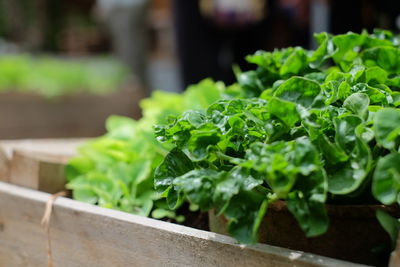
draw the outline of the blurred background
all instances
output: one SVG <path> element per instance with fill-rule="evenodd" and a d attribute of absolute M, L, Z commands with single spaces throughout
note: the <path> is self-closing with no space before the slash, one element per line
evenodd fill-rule
<path fill-rule="evenodd" d="M 244 60 L 245 56 L 260 49 L 269 50 L 290 46 L 316 47 L 312 37 L 314 32 L 327 31 L 336 34 L 352 31 L 357 32 L 382 28 L 398 32 L 400 28 L 400 0 L 186 0 L 0 0 L 0 139 L 97 136 L 105 132 L 104 121 L 110 113 L 140 118 L 139 100 L 157 89 L 175 92 L 180 92 L 189 85 L 208 77 L 230 83 L 235 80 L 231 64 L 237 64 L 244 70 L 249 67 Z"/>

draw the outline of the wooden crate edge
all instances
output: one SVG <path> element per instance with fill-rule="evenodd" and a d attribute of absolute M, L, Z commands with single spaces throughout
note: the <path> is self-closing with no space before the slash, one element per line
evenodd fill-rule
<path fill-rule="evenodd" d="M 362 266 L 356 264 L 286 249 L 260 244 L 252 246 L 239 245 L 230 237 L 169 223 L 82 203 L 66 198 L 60 198 L 55 201 L 52 222 L 52 241 L 56 266 L 73 266 L 88 263 L 94 260 L 99 260 L 104 264 L 113 264 L 113 266 L 151 266 L 155 264 L 165 264 L 169 263 L 176 266 L 208 266 L 212 265 L 223 266 L 241 265 L 262 266 L 285 266 L 289 265 L 304 266 Z M 5 250 L 12 244 L 25 252 L 37 266 L 46 263 L 45 252 L 45 234 L 39 225 L 40 217 L 49 198 L 49 194 L 0 182 L 0 239 L 0 263 L 2 255 L 7 255 Z M 76 264 L 69 265 L 68 258 L 78 260 Z M 33 243 L 42 244 L 34 249 L 29 245 Z M 31 231 L 14 233 L 22 229 Z M 79 247 L 87 243 L 90 247 Z M 139 260 L 141 264 L 134 264 L 135 260 Z M 15 239 L 12 234 L 21 236 Z M 25 217 L 30 219 L 21 222 Z M 19 240 L 21 244 L 13 244 Z M 80 248 L 75 250 L 74 245 Z"/>

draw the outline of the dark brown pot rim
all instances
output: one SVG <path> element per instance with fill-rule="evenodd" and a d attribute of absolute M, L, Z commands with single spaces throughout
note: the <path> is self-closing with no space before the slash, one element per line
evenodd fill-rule
<path fill-rule="evenodd" d="M 391 206 L 374 204 L 375 205 L 340 205 L 326 204 L 327 213 L 331 217 L 337 217 L 360 218 L 367 218 L 376 217 L 376 210 L 382 210 L 392 215 L 393 216 L 400 217 L 400 207 L 397 205 L 389 205 Z M 289 212 L 287 206 L 286 201 L 279 200 L 269 204 L 268 209 L 277 212 L 281 211 L 284 212 Z"/>

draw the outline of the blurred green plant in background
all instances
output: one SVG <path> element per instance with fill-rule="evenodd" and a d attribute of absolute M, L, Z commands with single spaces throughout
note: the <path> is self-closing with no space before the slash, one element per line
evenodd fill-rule
<path fill-rule="evenodd" d="M 4 55 L 0 57 L 0 91 L 31 92 L 35 92 L 48 97 L 53 97 L 63 95 L 80 93 L 84 92 L 88 93 L 99 94 L 109 93 L 118 89 L 129 74 L 128 69 L 116 61 L 108 57 L 99 57 L 87 59 L 72 59 L 58 58 L 43 56 L 37 57 L 26 55 Z"/>

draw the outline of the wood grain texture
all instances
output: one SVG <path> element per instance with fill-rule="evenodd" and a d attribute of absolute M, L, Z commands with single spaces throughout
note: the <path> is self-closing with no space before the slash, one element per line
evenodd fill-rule
<path fill-rule="evenodd" d="M 399 233 L 397 240 L 396 248 L 391 254 L 389 263 L 389 267 L 396 267 L 400 266 L 400 235 Z"/>
<path fill-rule="evenodd" d="M 27 93 L 5 92 L 0 94 L 0 139 L 44 138 L 89 137 L 97 136 L 105 133 L 105 127 L 104 123 L 107 117 L 114 114 L 132 117 L 136 119 L 140 117 L 141 112 L 138 104 L 139 100 L 145 96 L 142 90 L 131 86 L 130 87 L 105 95 L 81 94 L 65 96 L 53 99 L 48 99 L 35 93 Z"/>
<path fill-rule="evenodd" d="M 64 167 L 70 157 L 76 154 L 77 147 L 89 139 L 40 139 L 38 140 L 0 141 L 0 179 L 14 184 L 49 193 L 55 193 L 64 190 L 65 180 Z"/>
<path fill-rule="evenodd" d="M 0 181 L 8 182 L 9 172 L 9 159 L 4 151 L 0 148 Z"/>
<path fill-rule="evenodd" d="M 72 156 L 76 154 L 76 149 L 85 142 L 91 139 L 88 138 L 66 138 L 62 139 L 32 139 L 10 140 L 0 140 L 0 149 L 7 158 L 11 159 L 13 151 L 17 150 L 35 153 L 44 153 L 49 155 L 64 156 Z"/>
<path fill-rule="evenodd" d="M 65 198 L 60 198 L 55 201 L 51 222 L 50 234 L 52 243 L 54 267 L 95 266 L 228 266 L 273 266 L 297 266 L 304 267 L 319 266 L 350 267 L 359 265 L 281 248 L 260 244 L 252 246 L 239 245 L 230 237 L 199 230 L 90 205 Z M 45 231 L 39 226 L 49 194 L 36 191 L 0 182 L 0 266 L 46 266 L 46 240 Z"/>
<path fill-rule="evenodd" d="M 49 193 L 55 193 L 64 190 L 66 180 L 64 172 L 64 169 L 69 157 L 57 155 L 52 155 L 44 153 L 33 152 L 29 152 L 21 150 L 14 150 L 12 158 L 9 164 L 9 175 L 8 180 L 10 183 Z"/>

